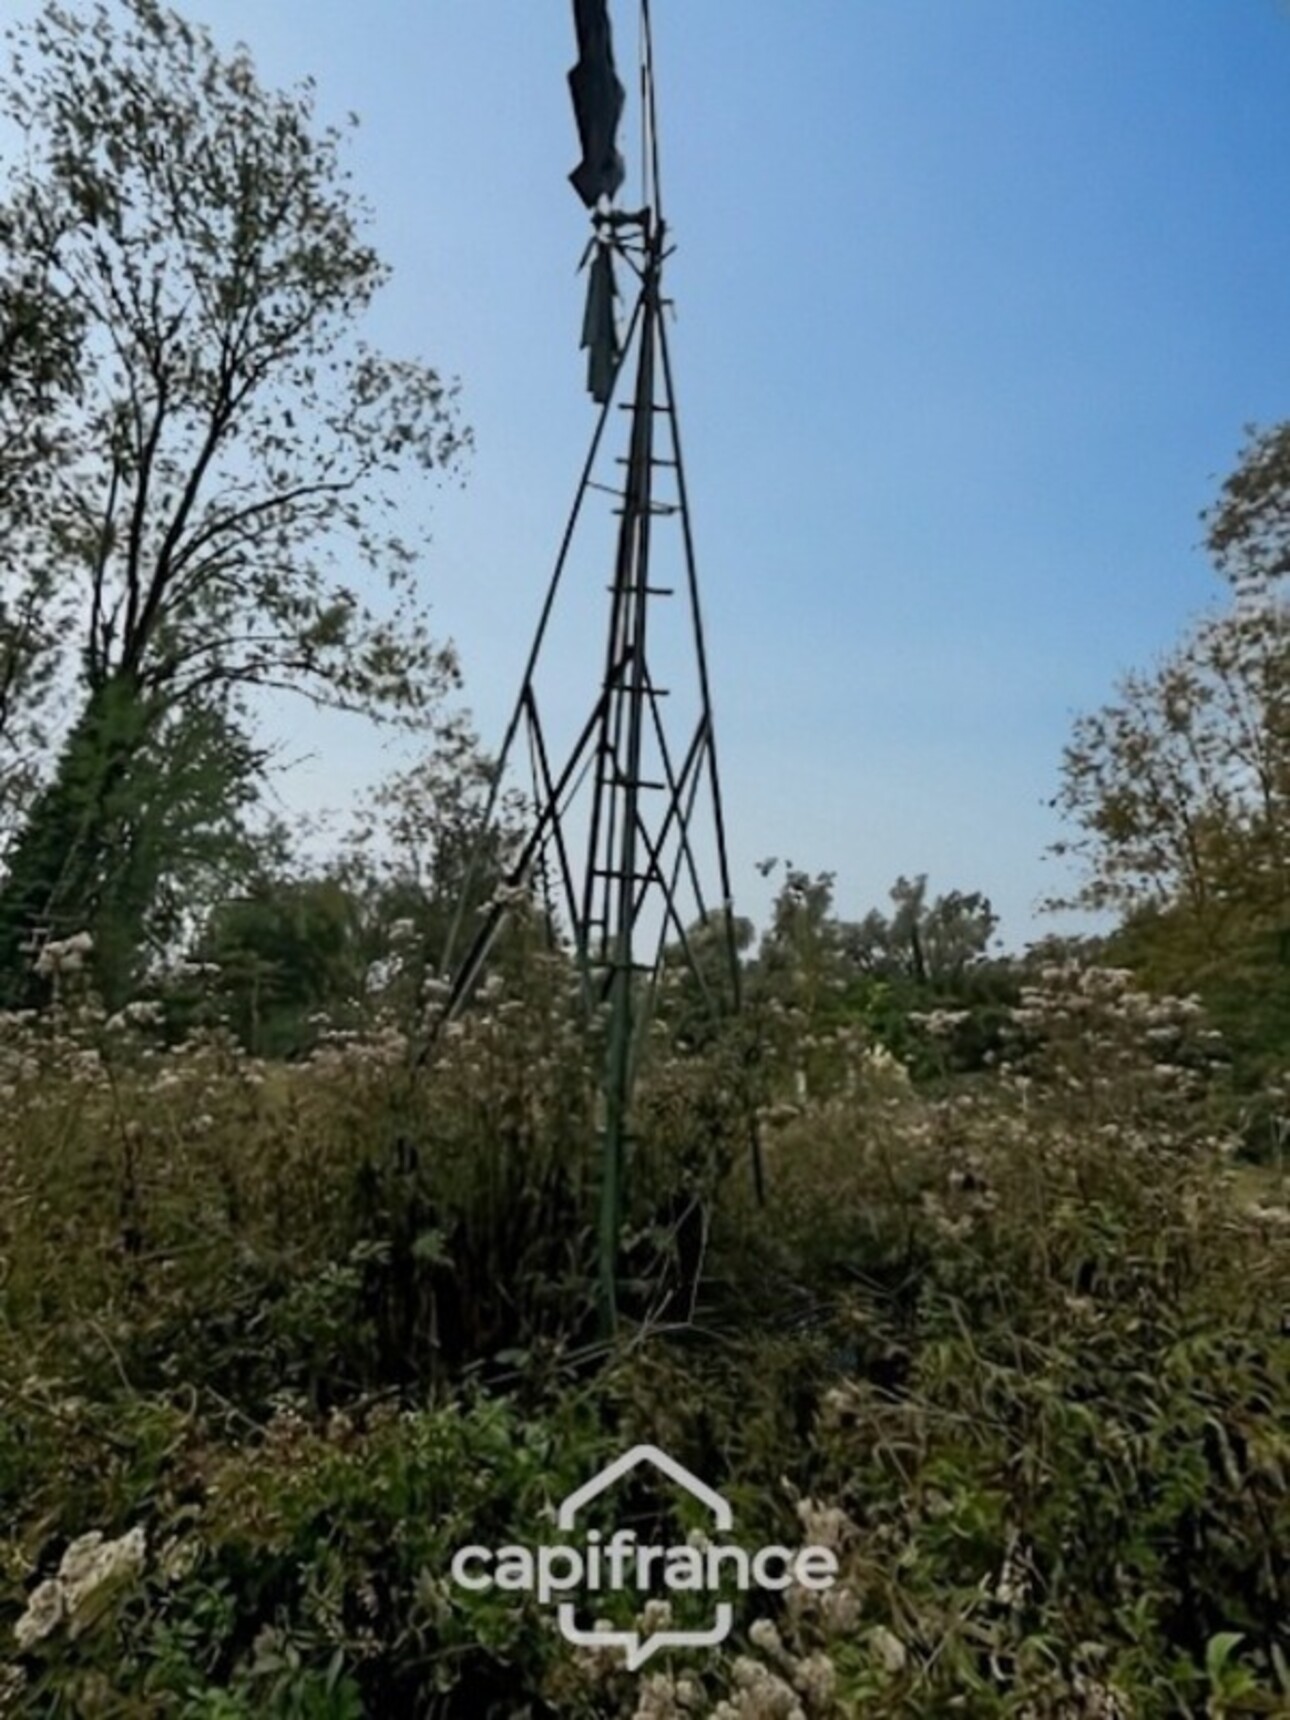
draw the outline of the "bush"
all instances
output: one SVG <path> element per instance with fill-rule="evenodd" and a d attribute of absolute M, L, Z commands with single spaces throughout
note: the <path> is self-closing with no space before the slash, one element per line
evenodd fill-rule
<path fill-rule="evenodd" d="M 4 1088 L 0 1468 L 0 1688 L 13 1715 L 552 1716 L 989 1716 L 1044 1720 L 1283 1712 L 1290 1702 L 1285 1626 L 1290 1589 L 1289 1213 L 1283 1188 L 1236 1165 L 1204 1024 L 1191 1005 L 1140 997 L 1124 975 L 1057 965 L 1019 998 L 993 1072 L 921 1088 L 892 1056 L 861 1047 L 850 1083 L 825 1101 L 771 1103 L 763 1120 L 771 1203 L 757 1205 L 744 1164 L 735 1050 L 658 1063 L 641 1097 L 627 1254 L 644 1322 L 610 1347 L 591 1334 L 594 1083 L 552 969 L 528 1001 L 484 1000 L 420 1080 L 409 1077 L 406 1044 L 385 1031 L 327 1040 L 305 1066 L 263 1065 L 212 1032 L 163 1051 L 140 1022 L 109 1025 L 91 1009 L 5 1023 L 0 1068 Z M 455 1591 L 447 1567 L 457 1543 L 539 1539 L 553 1502 L 639 1439 L 659 1444 L 731 1498 L 743 1543 L 825 1541 L 842 1562 L 835 1589 L 750 1600 L 722 1650 L 627 1675 L 612 1657 L 571 1650 L 528 1596 Z M 684 1214 L 700 1212 L 694 1319 L 672 1296 Z"/>

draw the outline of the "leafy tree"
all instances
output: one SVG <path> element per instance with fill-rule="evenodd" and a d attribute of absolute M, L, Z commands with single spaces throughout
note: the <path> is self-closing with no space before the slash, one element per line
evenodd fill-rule
<path fill-rule="evenodd" d="M 834 910 L 832 872 L 811 877 L 789 865 L 757 961 L 760 988 L 793 1002 L 811 1018 L 854 1012 L 854 1006 L 875 996 L 875 987 L 898 987 L 903 995 L 962 992 L 969 976 L 983 963 L 998 922 L 988 899 L 979 892 L 952 891 L 927 901 L 927 876 L 898 877 L 889 894 L 894 910 L 888 915 L 875 908 L 859 922 L 841 921 Z"/>
<path fill-rule="evenodd" d="M 1224 483 L 1216 506 L 1207 517 L 1207 544 L 1218 570 L 1234 590 L 1265 594 L 1290 573 L 1290 420 L 1250 435 L 1235 470 Z"/>
<path fill-rule="evenodd" d="M 729 919 L 725 908 L 713 908 L 686 927 L 684 939 L 673 937 L 665 945 L 653 1018 L 667 1027 L 673 1046 L 686 1051 L 707 1050 L 730 1039 L 732 1030 L 739 1031 L 734 1022 L 736 994 L 742 1003 L 743 989 L 741 958 L 755 940 L 753 921 L 737 915 Z"/>
<path fill-rule="evenodd" d="M 438 973 L 450 924 L 458 911 L 493 772 L 467 720 L 455 713 L 436 727 L 431 748 L 415 763 L 370 791 L 339 853 L 309 872 L 285 849 L 257 868 L 254 854 L 237 887 L 205 898 L 205 910 L 175 977 L 212 967 L 218 973 L 213 989 L 171 984 L 176 1018 L 216 1001 L 248 1048 L 267 1055 L 295 1055 L 315 1044 L 322 1021 L 339 1026 L 371 1018 L 373 1010 L 414 1035 L 425 1030 L 429 979 Z M 509 825 L 502 817 L 463 911 L 467 922 L 507 871 Z M 496 955 L 522 961 L 514 939 L 501 938 Z"/>
<path fill-rule="evenodd" d="M 850 973 L 845 955 L 843 929 L 834 909 L 835 874 L 826 871 L 813 876 L 786 862 L 781 887 L 773 906 L 771 923 L 763 937 L 758 956 L 756 992 L 794 1006 L 814 1018 L 830 999 L 845 989 Z"/>
<path fill-rule="evenodd" d="M 1118 700 L 1078 720 L 1064 755 L 1058 805 L 1079 831 L 1055 851 L 1079 857 L 1086 871 L 1075 901 L 1079 905 L 1128 911 L 1171 907 L 1186 914 L 1211 944 L 1220 938 L 1233 900 L 1284 896 L 1286 755 L 1284 725 L 1285 618 L 1279 601 L 1262 601 L 1201 622 L 1153 672 L 1130 674 L 1120 683 Z"/>
<path fill-rule="evenodd" d="M 748 992 L 765 1033 L 771 1067 L 802 1066 L 804 1047 L 827 1044 L 830 1034 L 860 1026 L 865 1034 L 911 1064 L 917 1074 L 976 1068 L 997 1042 L 1005 1004 L 1016 996 L 1018 982 L 1015 964 L 989 955 L 997 918 L 983 893 L 953 890 L 928 901 L 927 876 L 899 877 L 889 892 L 893 911 L 872 910 L 860 921 L 841 920 L 834 909 L 833 873 L 811 876 L 789 865 L 749 979 Z M 930 1060 L 915 1020 L 925 1009 L 950 1005 L 963 1016 L 952 1047 Z"/>
<path fill-rule="evenodd" d="M 26 866 L 11 876 L 6 893 L 11 937 L 22 924 L 78 918 L 93 930 L 96 976 L 104 995 L 115 1001 L 128 997 L 150 961 L 160 961 L 190 933 L 205 907 L 260 869 L 277 836 L 251 819 L 262 752 L 248 736 L 205 703 L 178 708 L 145 734 L 139 734 L 139 708 L 109 684 L 82 717 L 65 746 L 58 778 L 36 799 L 21 856 Z M 127 750 L 131 768 L 106 779 L 110 762 Z M 97 824 L 93 843 L 85 840 L 85 822 L 91 807 Z M 18 893 L 24 880 L 33 881 L 29 896 Z"/>
<path fill-rule="evenodd" d="M 361 902 L 337 878 L 265 878 L 248 894 L 222 902 L 215 909 L 195 949 L 196 961 L 217 969 L 217 989 L 235 1032 L 252 1053 L 286 1057 L 307 1050 L 317 1036 L 311 1017 L 324 1014 L 337 1024 L 353 1014 L 363 995 L 368 956 Z"/>
<path fill-rule="evenodd" d="M 358 863 L 375 880 L 434 905 L 440 917 L 455 907 L 467 884 L 472 862 L 477 862 L 478 875 L 468 913 L 490 894 L 505 872 L 519 830 L 510 799 L 501 802 L 486 839 L 483 822 L 496 765 L 483 753 L 471 724 L 456 712 L 435 727 L 433 745 L 408 768 L 395 772 L 369 794 L 365 818 L 351 846 L 351 861 L 370 850 Z M 447 926 L 441 924 L 438 936 L 430 940 L 433 960 L 440 959 Z M 370 852 L 373 837 L 378 839 L 379 854 Z"/>
<path fill-rule="evenodd" d="M 13 838 L 0 905 L 0 970 L 10 969 L 33 921 L 95 912 L 94 885 L 111 863 L 109 802 L 151 743 L 195 708 L 235 729 L 246 724 L 255 689 L 287 689 L 320 704 L 414 725 L 427 723 L 457 674 L 451 652 L 432 640 L 412 587 L 419 545 L 398 529 L 396 481 L 405 473 L 452 467 L 464 444 L 448 386 L 425 364 L 381 357 L 360 340 L 357 328 L 387 273 L 363 234 L 367 212 L 353 193 L 338 131 L 316 127 L 310 83 L 284 95 L 261 87 L 245 48 L 221 57 L 206 33 L 151 0 L 122 0 L 81 15 L 51 1 L 30 27 L 16 30 L 0 111 L 29 140 L 0 200 L 0 233 L 10 257 L 0 349 L 25 365 L 23 385 L 0 399 L 0 456 L 26 476 L 5 490 L 6 548 L 0 570 L 0 667 L 11 702 L 54 689 L 81 708 L 48 785 Z M 56 831 L 73 831 L 83 856 L 75 889 L 58 891 L 46 868 Z M 379 609 L 359 593 L 373 575 L 391 594 Z M 23 428 L 33 390 L 42 407 L 39 437 Z M 23 503 L 38 480 L 40 507 Z"/>
<path fill-rule="evenodd" d="M 469 721 L 456 712 L 435 730 L 434 744 L 409 767 L 395 772 L 366 797 L 360 822 L 336 870 L 365 902 L 374 962 L 393 957 L 400 976 L 400 992 L 422 1023 L 426 981 L 443 977 L 451 946 L 452 963 L 460 963 L 488 902 L 511 869 L 522 829 L 512 797 L 503 794 L 485 821 L 497 767 L 483 752 Z M 512 951 L 511 929 L 504 925 L 489 954 L 494 968 L 527 945 L 525 939 Z M 391 927 L 400 927 L 397 952 L 391 948 Z"/>
<path fill-rule="evenodd" d="M 1290 617 L 1281 583 L 1290 568 L 1290 425 L 1254 437 L 1208 518 L 1208 548 L 1230 591 L 1228 606 L 1195 624 L 1155 669 L 1125 677 L 1113 702 L 1078 720 L 1064 755 L 1057 804 L 1075 829 L 1055 850 L 1079 858 L 1085 871 L 1074 904 L 1119 911 L 1122 927 L 1112 952 L 1134 963 L 1155 983 L 1173 989 L 1200 989 L 1246 1045 L 1290 1049 L 1285 1022 L 1290 990 Z"/>
<path fill-rule="evenodd" d="M 988 899 L 979 892 L 952 891 L 927 902 L 927 874 L 919 874 L 913 881 L 899 876 L 889 894 L 895 910 L 889 917 L 874 909 L 846 938 L 852 958 L 863 970 L 888 978 L 908 980 L 919 986 L 952 990 L 960 985 L 968 969 L 985 957 L 998 922 Z"/>
<path fill-rule="evenodd" d="M 0 222 L 0 533 L 11 542 L 40 506 L 41 477 L 59 449 L 53 425 L 57 402 L 72 387 L 75 371 L 77 325 L 66 303 L 50 293 L 37 272 L 7 251 L 7 229 Z M 43 720 L 54 686 L 56 632 L 51 595 L 55 580 L 51 569 L 20 582 L 8 577 L 8 559 L 0 560 L 0 829 L 20 812 L 36 783 L 38 758 L 46 737 Z"/>

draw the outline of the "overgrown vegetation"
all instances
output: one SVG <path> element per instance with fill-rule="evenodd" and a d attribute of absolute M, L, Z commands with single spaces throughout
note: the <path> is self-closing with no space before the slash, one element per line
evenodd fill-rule
<path fill-rule="evenodd" d="M 111 1018 L 80 993 L 75 950 L 65 954 L 56 1013 L 6 1018 L 0 1072 L 5 1098 L 0 1472 L 8 1705 L 14 1714 L 584 1715 L 1192 1715 L 1280 1711 L 1290 1700 L 1284 1628 L 1290 1581 L 1290 1206 L 1239 1163 L 1220 1048 L 1195 1003 L 1154 999 L 1113 970 L 1056 964 L 1023 980 L 992 1069 L 916 1079 L 864 1026 L 799 1025 L 828 1055 L 801 1096 L 763 1107 L 772 1206 L 758 1207 L 743 1166 L 732 1047 L 654 1058 L 642 1105 L 630 1263 L 642 1288 L 630 1340 L 602 1346 L 592 1321 L 592 1083 L 561 960 L 531 951 L 524 995 L 492 994 L 417 1083 L 406 1078 L 406 1030 L 395 1016 L 330 1036 L 294 1066 L 254 1058 L 218 1029 L 166 1048 L 140 1008 Z M 457 1544 L 538 1540 L 551 1506 L 619 1450 L 653 1441 L 730 1494 L 746 1544 L 809 1537 L 837 1547 L 842 1576 L 833 1591 L 759 1598 L 725 1649 L 635 1674 L 565 1644 L 529 1596 L 455 1590 L 447 1570 Z M 691 1318 L 667 1309 L 687 1199 L 714 1219 Z M 943 1009 L 913 1025 L 929 1051 L 959 1026 Z"/>
<path fill-rule="evenodd" d="M 0 198 L 0 517 L 0 1655 L 0 1716 L 310 1720 L 842 1720 L 842 1716 L 1113 1720 L 1290 1713 L 1290 1191 L 1286 1178 L 1288 665 L 1284 642 L 1290 431 L 1257 435 L 1212 516 L 1210 543 L 1233 603 L 1074 732 L 1058 795 L 1085 868 L 1080 900 L 1121 916 L 1108 938 L 1002 956 L 985 896 L 898 878 L 887 911 L 840 919 L 830 877 L 786 866 L 769 927 L 741 926 L 747 1009 L 716 1029 L 683 979 L 663 987 L 636 1098 L 616 1340 L 601 1337 L 595 1307 L 599 1042 L 541 913 L 519 900 L 482 995 L 420 1056 L 442 989 L 433 973 L 495 774 L 464 719 L 443 706 L 457 669 L 411 607 L 412 548 L 385 517 L 398 470 L 452 467 L 466 437 L 435 371 L 370 354 L 357 331 L 382 278 L 333 133 L 316 133 L 309 86 L 280 97 L 156 0 L 78 11 L 46 5 L 0 91 L 33 146 Z M 635 1442 L 656 1443 L 732 1500 L 740 1542 L 830 1546 L 839 1581 L 740 1601 L 731 1638 L 705 1655 L 662 1655 L 641 1672 L 568 1644 L 530 1594 L 465 1590 L 448 1573 L 460 1544 L 542 1541 L 556 1503 Z M 330 862 L 308 859 L 259 801 L 273 761 L 252 695 L 287 678 L 310 698 L 419 730 L 421 762 L 382 787 Z M 509 867 L 505 825 L 475 876 L 473 914 Z M 395 601 L 369 609 L 349 569 L 386 576 Z M 753 1120 L 766 1158 L 767 1204 L 747 1173 Z M 629 1503 L 642 1524 L 667 1514 L 644 1488 Z"/>

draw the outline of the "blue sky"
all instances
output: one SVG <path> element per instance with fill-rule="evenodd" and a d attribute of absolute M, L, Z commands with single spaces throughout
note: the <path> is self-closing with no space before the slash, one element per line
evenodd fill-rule
<path fill-rule="evenodd" d="M 654 0 L 667 212 L 678 245 L 668 280 L 679 311 L 672 338 L 709 636 L 738 903 L 760 917 L 769 897 L 753 863 L 770 854 L 836 873 L 839 908 L 856 917 L 882 901 L 896 873 L 929 872 L 933 889 L 981 889 L 992 897 L 1011 945 L 1056 926 L 1033 909 L 1065 877 L 1042 853 L 1061 830 L 1047 806 L 1073 716 L 1109 698 L 1118 674 L 1151 661 L 1220 590 L 1201 553 L 1199 513 L 1237 457 L 1245 425 L 1290 414 L 1290 10 L 1271 0 Z M 578 156 L 564 78 L 574 53 L 568 0 L 190 0 L 221 41 L 246 40 L 267 82 L 316 76 L 323 115 L 361 114 L 352 159 L 394 277 L 369 330 L 375 342 L 457 373 L 476 442 L 466 485 L 408 494 L 435 522 L 424 585 L 439 628 L 460 646 L 469 700 L 486 743 L 499 740 L 594 418 L 577 347 L 586 216 L 565 178 Z M 387 761 L 354 726 L 319 725 L 295 711 L 292 746 L 316 757 L 297 771 L 290 799 L 312 805 L 379 775 Z M 636 46 L 635 6 L 614 4 L 619 62 L 630 84 Z M 569 660 L 567 675 L 592 681 L 598 664 Z M 623 137 L 633 175 L 638 167 L 631 113 Z"/>

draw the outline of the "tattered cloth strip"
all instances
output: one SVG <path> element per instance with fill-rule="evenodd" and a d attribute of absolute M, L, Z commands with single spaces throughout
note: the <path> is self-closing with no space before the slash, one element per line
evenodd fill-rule
<path fill-rule="evenodd" d="M 591 258 L 581 344 L 588 353 L 587 387 L 594 401 L 603 405 L 610 397 L 619 357 L 615 310 L 617 291 L 612 262 L 612 245 L 603 241 L 595 241 Z"/>
<path fill-rule="evenodd" d="M 626 93 L 616 73 L 607 0 L 574 0 L 574 15 L 580 57 L 568 78 L 583 154 L 582 163 L 568 176 L 586 206 L 594 209 L 601 198 L 614 198 L 626 175 L 623 160 L 615 144 Z"/>

